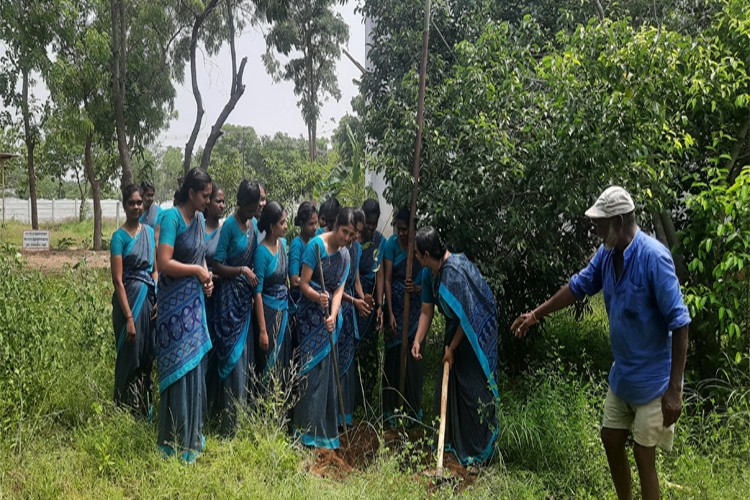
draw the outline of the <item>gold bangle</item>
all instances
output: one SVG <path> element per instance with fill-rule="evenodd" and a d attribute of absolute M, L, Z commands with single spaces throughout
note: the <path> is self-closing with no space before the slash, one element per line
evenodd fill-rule
<path fill-rule="evenodd" d="M 540 322 L 537 317 L 533 309 L 531 312 L 531 314 L 533 318 L 537 324 L 540 323 Z"/>

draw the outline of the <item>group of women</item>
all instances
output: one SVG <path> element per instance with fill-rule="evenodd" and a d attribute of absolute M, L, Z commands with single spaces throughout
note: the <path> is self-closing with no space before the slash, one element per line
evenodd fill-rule
<path fill-rule="evenodd" d="M 193 169 L 187 174 L 170 210 L 155 210 L 153 185 L 127 186 L 122 191 L 127 220 L 112 236 L 113 316 L 117 354 L 115 373 L 115 401 L 152 418 L 152 365 L 156 359 L 160 395 L 158 445 L 166 456 L 177 454 L 192 463 L 204 448 L 204 421 L 214 420 L 220 435 L 231 436 L 236 430 L 238 412 L 270 388 L 286 390 L 296 396 L 290 419 L 293 433 L 304 445 L 321 448 L 339 448 L 339 426 L 351 424 L 356 407 L 371 402 L 378 375 L 378 331 L 386 323 L 385 360 L 382 376 L 384 418 L 391 424 L 422 419 L 423 345 L 436 306 L 447 317 L 444 361 L 452 364 L 447 441 L 463 463 L 479 463 L 490 457 L 496 434 L 497 315 L 493 295 L 474 265 L 461 254 L 449 254 L 434 228 L 423 228 L 417 233 L 413 280 L 405 278 L 410 211 L 400 210 L 395 219 L 396 234 L 388 240 L 377 230 L 381 211 L 376 200 L 367 200 L 360 209 L 341 207 L 334 197 L 324 203 L 319 214 L 312 202 L 301 203 L 294 220 L 300 232 L 286 248 L 287 213 L 278 202 L 267 202 L 263 185 L 243 179 L 236 194 L 236 210 L 221 223 L 226 203 L 224 193 L 203 170 Z M 411 354 L 406 365 L 406 390 L 398 393 L 405 294 L 411 294 L 407 328 Z"/>

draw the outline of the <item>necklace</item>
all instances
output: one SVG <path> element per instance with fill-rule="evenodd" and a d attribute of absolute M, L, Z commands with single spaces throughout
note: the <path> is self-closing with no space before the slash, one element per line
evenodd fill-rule
<path fill-rule="evenodd" d="M 128 234 L 131 238 L 134 238 L 140 233 L 141 229 L 141 223 L 139 222 L 135 229 L 135 231 L 131 232 L 131 231 L 127 226 L 125 223 L 122 227 Z"/>

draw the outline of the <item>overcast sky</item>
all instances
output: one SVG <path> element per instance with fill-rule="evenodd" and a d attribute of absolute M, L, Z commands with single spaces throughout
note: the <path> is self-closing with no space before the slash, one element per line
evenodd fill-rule
<path fill-rule="evenodd" d="M 245 55 L 249 58 L 244 73 L 245 91 L 226 123 L 252 126 L 259 135 L 271 135 L 279 131 L 295 136 L 306 136 L 307 132 L 298 107 L 292 83 L 286 81 L 274 83 L 262 63 L 261 56 L 265 51 L 264 34 L 256 27 L 249 27 L 237 40 L 238 63 Z M 198 69 L 199 83 L 206 111 L 196 146 L 203 145 L 210 129 L 227 100 L 231 78 L 231 60 L 227 46 L 214 58 L 199 57 Z M 352 80 L 359 77 L 359 70 L 343 55 L 337 66 L 337 74 L 342 96 L 338 102 L 332 99 L 324 104 L 318 126 L 318 137 L 329 136 L 342 116 L 351 110 L 351 100 L 359 90 Z M 195 104 L 188 74 L 185 83 L 176 87 L 177 93 L 175 107 L 179 115 L 161 135 L 161 145 L 184 148 L 193 126 L 195 115 Z M 365 64 L 365 30 L 362 17 L 354 13 L 356 2 L 350 0 L 346 5 L 336 7 L 350 27 L 350 36 L 347 49 L 361 64 Z"/>

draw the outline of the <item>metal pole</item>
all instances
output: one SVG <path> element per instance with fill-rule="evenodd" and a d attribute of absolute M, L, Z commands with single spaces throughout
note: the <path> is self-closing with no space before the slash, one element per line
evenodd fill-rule
<path fill-rule="evenodd" d="M 412 276 L 414 252 L 415 220 L 417 205 L 418 190 L 420 169 L 420 162 L 424 112 L 424 106 L 426 87 L 426 78 L 431 10 L 431 0 L 425 0 L 424 11 L 424 20 L 420 74 L 420 83 L 417 116 L 417 131 L 413 169 L 413 186 L 411 202 L 406 269 L 406 280 L 410 280 Z M 405 393 L 406 371 L 408 351 L 410 293 L 405 293 L 404 304 L 399 385 L 399 391 L 403 399 Z"/>

